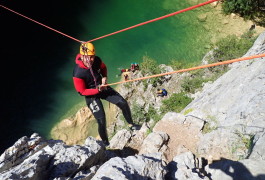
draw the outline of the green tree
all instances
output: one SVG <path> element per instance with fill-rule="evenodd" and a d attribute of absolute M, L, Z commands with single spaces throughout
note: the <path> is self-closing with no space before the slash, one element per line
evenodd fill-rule
<path fill-rule="evenodd" d="M 224 13 L 224 14 L 228 15 L 229 14 L 234 13 L 242 17 L 246 20 L 250 20 L 261 26 L 265 26 L 265 12 L 261 7 L 262 3 L 261 2 L 265 0 L 223 0 L 222 3 L 222 9 Z"/>

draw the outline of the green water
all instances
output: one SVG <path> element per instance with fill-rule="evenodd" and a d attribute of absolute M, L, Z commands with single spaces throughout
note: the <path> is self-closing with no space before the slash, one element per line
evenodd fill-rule
<path fill-rule="evenodd" d="M 187 62 L 200 61 L 204 55 L 208 51 L 207 47 L 209 38 L 207 33 L 200 23 L 197 16 L 207 10 L 207 4 L 206 6 L 155 22 L 111 36 L 95 41 L 96 52 L 104 61 L 108 68 L 109 84 L 120 80 L 116 76 L 119 72 L 118 68 L 129 68 L 131 62 L 136 62 L 141 63 L 143 56 L 149 56 L 158 62 L 167 64 L 172 60 L 181 60 Z M 156 0 L 137 0 L 131 1 L 117 0 L 113 1 L 107 0 L 100 1 L 88 2 L 78 20 L 84 27 L 76 30 L 80 40 L 87 41 L 112 32 L 155 18 L 183 9 L 196 4 L 178 0 L 166 0 L 162 1 Z M 62 66 L 57 74 L 58 82 L 56 89 L 53 93 L 54 100 L 50 105 L 50 112 L 46 114 L 38 121 L 33 121 L 30 125 L 31 129 L 48 137 L 52 127 L 61 120 L 70 116 L 77 111 L 80 107 L 85 105 L 85 100 L 74 91 L 72 79 L 72 71 L 74 64 L 75 55 L 79 49 L 79 44 L 73 42 L 72 48 L 67 56 L 66 63 Z M 204 1 L 197 1 L 196 3 Z"/>

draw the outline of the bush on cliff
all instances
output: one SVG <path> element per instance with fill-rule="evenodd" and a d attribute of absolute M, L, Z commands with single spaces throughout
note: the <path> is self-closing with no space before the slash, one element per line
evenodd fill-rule
<path fill-rule="evenodd" d="M 262 0 L 223 0 L 222 7 L 223 12 L 227 15 L 233 13 L 234 13 L 244 18 L 244 20 L 251 20 L 257 24 L 263 26 L 265 26 L 265 12 L 262 7 L 264 6 L 264 1 Z"/>
<path fill-rule="evenodd" d="M 162 113 L 171 112 L 176 112 L 178 113 L 186 107 L 193 99 L 187 96 L 185 92 L 180 92 L 182 93 L 173 93 L 169 98 L 162 101 L 162 105 L 160 110 L 161 110 Z"/>
<path fill-rule="evenodd" d="M 159 66 L 155 60 L 147 56 L 145 56 L 143 57 L 143 61 L 140 65 L 142 74 L 145 76 L 148 75 L 148 76 L 156 74 L 160 74 L 161 72 L 161 68 L 160 70 Z M 147 88 L 148 84 L 152 84 L 155 88 L 157 83 L 158 82 L 160 81 L 160 77 L 156 77 L 154 78 L 153 78 L 146 80 L 143 81 L 144 83 L 145 88 Z"/>
<path fill-rule="evenodd" d="M 241 57 L 250 49 L 254 42 L 256 38 L 253 31 L 249 31 L 245 33 L 240 37 L 235 36 L 237 35 L 230 35 L 218 41 L 215 46 L 217 47 L 214 51 L 215 62 L 217 61 L 221 61 L 228 60 Z"/>

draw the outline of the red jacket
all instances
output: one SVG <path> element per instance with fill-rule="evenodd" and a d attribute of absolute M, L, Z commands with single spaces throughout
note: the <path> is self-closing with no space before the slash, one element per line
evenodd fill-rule
<path fill-rule="evenodd" d="M 76 65 L 73 72 L 73 78 L 74 86 L 76 90 L 80 95 L 87 96 L 95 95 L 99 93 L 99 91 L 96 87 L 101 84 L 102 80 L 102 77 L 107 77 L 107 70 L 106 66 L 102 60 L 97 56 L 95 58 L 93 63 L 92 68 L 93 73 L 91 73 L 91 69 L 86 67 L 83 63 L 81 59 L 81 55 L 77 53 L 76 60 L 75 58 Z"/>

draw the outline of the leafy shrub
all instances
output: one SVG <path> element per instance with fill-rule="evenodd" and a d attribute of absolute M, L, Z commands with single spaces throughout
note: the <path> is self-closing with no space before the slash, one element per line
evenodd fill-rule
<path fill-rule="evenodd" d="M 221 61 L 233 59 L 241 57 L 250 49 L 256 39 L 251 32 L 249 32 L 244 34 L 240 37 L 235 36 L 237 35 L 230 35 L 225 38 L 222 39 L 216 43 L 217 48 L 214 51 L 215 62 L 216 61 Z"/>
<path fill-rule="evenodd" d="M 151 57 L 145 56 L 143 57 L 143 61 L 140 65 L 141 69 L 141 71 L 143 74 L 144 75 L 149 75 L 160 74 L 161 72 L 160 68 L 159 67 L 159 66 L 155 60 L 150 58 Z M 148 84 L 152 84 L 155 88 L 157 84 L 160 80 L 161 82 L 160 77 L 154 77 L 156 78 L 151 78 L 147 80 L 145 80 L 143 81 L 145 89 L 147 88 Z"/>
<path fill-rule="evenodd" d="M 169 66 L 171 66 L 174 70 L 178 70 L 186 68 L 187 66 L 183 61 L 171 60 Z"/>
<path fill-rule="evenodd" d="M 146 119 L 146 113 L 144 109 L 145 108 L 138 105 L 138 104 L 134 102 L 132 105 L 131 112 L 132 110 L 132 118 L 134 122 L 135 123 L 140 124 L 146 121 L 147 117 Z"/>
<path fill-rule="evenodd" d="M 183 92 L 176 94 L 177 93 L 173 93 L 169 98 L 162 101 L 162 105 L 160 110 L 161 110 L 162 113 L 171 112 L 178 112 L 178 113 L 186 107 L 192 100 L 193 99 L 187 96 L 186 96 L 184 92 Z"/>
<path fill-rule="evenodd" d="M 155 109 L 153 106 L 149 106 L 148 112 L 147 115 L 147 119 L 148 121 L 152 119 L 156 122 L 160 120 L 162 118 L 162 114 L 159 114 Z"/>
<path fill-rule="evenodd" d="M 265 11 L 262 11 L 261 7 L 258 7 L 263 4 L 261 4 L 262 0 L 223 0 L 222 6 L 222 10 L 224 14 L 228 15 L 229 14 L 234 13 L 242 17 L 246 20 L 251 20 L 258 24 L 259 25 L 264 26 L 265 24 Z"/>
<path fill-rule="evenodd" d="M 150 121 L 152 119 L 156 122 L 160 120 L 162 116 L 162 115 L 157 112 L 154 108 L 155 107 L 150 106 L 147 113 L 144 109 L 144 107 L 140 107 L 137 103 L 134 102 L 132 106 L 132 117 L 134 122 L 139 124 L 143 124 L 142 123 Z"/>
<path fill-rule="evenodd" d="M 199 62 L 190 62 L 188 63 L 182 60 L 171 60 L 169 64 L 169 66 L 170 66 L 175 70 L 185 69 L 188 68 L 200 65 L 197 63 Z"/>
<path fill-rule="evenodd" d="M 141 70 L 143 74 L 150 74 L 148 75 L 159 74 L 161 72 L 156 61 L 147 56 L 144 56 L 143 58 L 143 62 L 140 64 Z"/>
<path fill-rule="evenodd" d="M 241 134 L 243 133 L 237 132 L 236 133 L 241 139 L 241 140 L 243 143 L 246 149 L 250 150 L 248 151 L 250 152 L 253 147 L 254 139 L 255 136 L 253 134 L 245 135 Z"/>
<path fill-rule="evenodd" d="M 208 81 L 208 79 L 203 79 L 203 78 L 199 76 L 196 76 L 192 78 L 190 77 L 186 77 L 184 78 L 182 83 L 181 86 L 184 92 L 185 91 L 186 93 L 190 93 L 194 94 L 198 88 L 199 89 L 203 87 L 202 86 L 203 83 Z"/>

